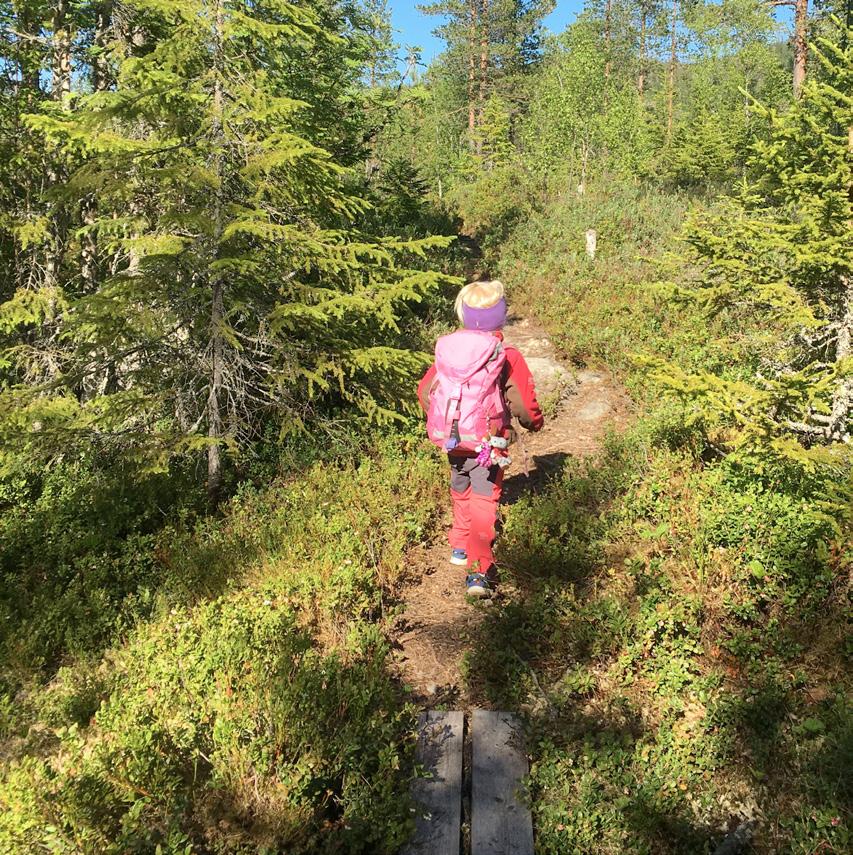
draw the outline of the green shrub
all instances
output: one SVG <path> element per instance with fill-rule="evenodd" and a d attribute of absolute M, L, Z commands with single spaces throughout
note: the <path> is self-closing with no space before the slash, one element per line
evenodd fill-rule
<path fill-rule="evenodd" d="M 518 223 L 524 221 L 533 211 L 532 199 L 527 188 L 528 178 L 519 165 L 514 163 L 500 166 L 477 174 L 475 180 L 459 187 L 456 192 L 454 198 L 462 224 L 463 232 L 475 238 L 479 243 L 484 254 L 486 265 L 490 266 L 496 262 L 498 249 Z"/>
<path fill-rule="evenodd" d="M 324 655 L 297 624 L 296 614 L 285 598 L 264 599 L 248 590 L 189 609 L 174 609 L 165 619 L 144 628 L 114 659 L 109 698 L 103 702 L 90 729 L 57 728 L 58 750 L 51 760 L 11 766 L 2 789 L 6 819 L 0 830 L 4 851 L 33 851 L 51 835 L 70 851 L 114 852 L 153 851 L 158 845 L 174 852 L 175 840 L 219 852 L 256 851 L 259 845 L 270 851 L 392 851 L 409 825 L 407 806 L 399 797 L 408 717 L 383 669 L 385 650 L 377 632 L 365 633 L 345 651 Z"/>
<path fill-rule="evenodd" d="M 443 498 L 437 458 L 415 437 L 398 432 L 358 448 L 353 460 L 325 461 L 264 487 L 244 483 L 218 518 L 175 514 L 155 531 L 83 534 L 89 509 L 81 502 L 59 503 L 70 537 L 53 555 L 58 562 L 75 553 L 58 584 L 28 591 L 33 600 L 14 668 L 4 672 L 0 702 L 4 763 L 0 779 L 0 850 L 21 853 L 44 849 L 57 852 L 395 852 L 412 822 L 406 797 L 413 714 L 386 670 L 387 645 L 379 623 L 388 591 L 406 570 L 407 549 L 429 535 Z M 24 511 L 14 516 L 16 537 L 25 544 L 31 522 Z M 66 610 L 36 610 L 58 590 Z M 67 664 L 54 673 L 44 652 L 61 655 Z M 48 519 L 50 504 L 44 494 L 35 501 Z M 147 591 L 144 605 L 127 605 Z"/>
<path fill-rule="evenodd" d="M 850 842 L 838 769 L 850 758 L 849 669 L 845 647 L 843 581 L 851 565 L 844 519 L 826 512 L 827 483 L 791 484 L 780 477 L 766 484 L 723 462 L 705 466 L 692 452 L 692 441 L 660 443 L 672 417 L 669 412 L 642 420 L 621 439 L 612 439 L 599 459 L 569 466 L 539 494 L 508 508 L 501 554 L 517 597 L 490 609 L 468 664 L 470 678 L 497 704 L 516 705 L 527 711 L 534 745 L 530 785 L 539 848 L 555 855 L 570 846 L 589 853 L 713 852 L 729 816 L 761 815 L 755 851 L 811 851 L 824 840 L 839 852 Z"/>
<path fill-rule="evenodd" d="M 558 347 L 575 362 L 600 361 L 625 372 L 632 366 L 631 355 L 652 348 L 664 348 L 668 354 L 702 346 L 708 334 L 704 329 L 700 338 L 694 321 L 670 306 L 662 309 L 658 296 L 648 287 L 649 266 L 643 259 L 656 257 L 669 245 L 682 220 L 687 204 L 684 198 L 643 189 L 621 181 L 606 185 L 600 182 L 581 197 L 568 193 L 551 201 L 548 207 L 517 227 L 503 249 L 500 273 L 511 289 L 514 303 L 529 308 L 544 319 Z M 595 262 L 586 257 L 585 236 L 588 229 L 596 229 L 598 249 Z"/>
<path fill-rule="evenodd" d="M 709 323 L 696 309 L 662 302 L 648 282 L 658 274 L 640 256 L 659 257 L 670 243 L 686 206 L 678 197 L 623 185 L 603 188 L 600 183 L 583 197 L 568 195 L 517 227 L 505 247 L 501 274 L 513 290 L 513 302 L 543 318 L 560 348 L 576 362 L 599 361 L 615 369 L 638 400 L 638 419 L 623 438 L 611 440 L 597 460 L 570 462 L 539 496 L 523 499 L 508 510 L 500 552 L 518 597 L 489 611 L 468 670 L 495 703 L 518 705 L 527 711 L 534 748 L 530 782 L 538 849 L 556 855 L 573 849 L 591 853 L 713 852 L 732 819 L 758 818 L 755 852 L 847 851 L 851 842 L 845 807 L 850 795 L 842 770 L 851 764 L 850 648 L 845 631 L 847 581 L 853 562 L 849 473 L 816 467 L 809 471 L 778 461 L 757 468 L 724 456 L 695 406 L 663 398 L 645 366 L 661 356 L 680 366 L 746 377 L 757 368 L 750 343 L 765 331 L 749 313 L 733 311 Z M 586 228 L 597 229 L 599 256 L 592 262 L 583 254 Z"/>

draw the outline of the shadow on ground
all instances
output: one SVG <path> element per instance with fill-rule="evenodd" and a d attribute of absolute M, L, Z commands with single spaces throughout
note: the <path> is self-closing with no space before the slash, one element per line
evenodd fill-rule
<path fill-rule="evenodd" d="M 529 461 L 529 473 L 518 472 L 506 478 L 503 483 L 503 497 L 502 504 L 507 505 L 515 504 L 523 496 L 541 492 L 548 485 L 549 480 L 559 476 L 562 472 L 564 466 L 570 455 L 565 452 L 554 452 L 544 455 L 532 455 Z"/>
<path fill-rule="evenodd" d="M 539 853 L 712 853 L 741 824 L 755 820 L 755 844 L 731 850 L 744 852 L 847 851 L 836 831 L 850 807 L 853 720 L 840 695 L 824 697 L 815 705 L 802 695 L 795 673 L 812 644 L 834 660 L 820 663 L 830 673 L 844 673 L 843 639 L 820 643 L 807 627 L 817 620 L 843 626 L 840 596 L 827 602 L 823 615 L 750 616 L 757 626 L 769 626 L 775 635 L 755 633 L 751 647 L 717 650 L 747 619 L 729 616 L 725 626 L 708 606 L 722 597 L 707 585 L 696 594 L 690 550 L 680 562 L 666 563 L 667 555 L 623 526 L 626 513 L 644 525 L 643 510 L 631 492 L 646 464 L 646 451 L 616 442 L 598 461 L 583 464 L 558 454 L 529 482 L 521 475 L 507 480 L 508 505 L 498 556 L 505 573 L 504 592 L 475 625 L 467 668 L 471 692 L 497 708 L 520 709 L 527 717 L 532 768 L 531 787 Z"/>

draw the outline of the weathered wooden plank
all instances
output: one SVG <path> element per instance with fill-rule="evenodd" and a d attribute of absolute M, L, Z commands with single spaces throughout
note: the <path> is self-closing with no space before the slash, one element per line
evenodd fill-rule
<path fill-rule="evenodd" d="M 431 711 L 421 714 L 417 756 L 418 761 L 432 776 L 428 778 L 417 778 L 412 785 L 412 796 L 419 808 L 416 818 L 416 829 L 413 839 L 403 851 L 403 855 L 459 855 L 461 834 L 462 772 L 464 718 L 463 712 L 446 712 Z"/>
<path fill-rule="evenodd" d="M 532 818 L 529 810 L 523 802 L 522 781 L 529 771 L 523 747 L 520 723 L 510 713 L 474 710 L 471 723 L 472 761 L 471 855 L 533 855 L 534 849 Z"/>

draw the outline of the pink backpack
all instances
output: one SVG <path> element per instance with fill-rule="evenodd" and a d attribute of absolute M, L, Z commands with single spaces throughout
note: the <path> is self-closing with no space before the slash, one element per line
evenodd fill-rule
<path fill-rule="evenodd" d="M 445 451 L 474 451 L 489 433 L 494 421 L 500 421 L 503 428 L 509 424 L 509 417 L 500 386 L 501 376 L 506 360 L 503 346 L 500 340 L 487 331 L 460 330 L 438 339 L 435 351 L 436 379 L 430 393 L 430 402 L 427 417 L 427 430 L 429 438 L 437 447 Z"/>

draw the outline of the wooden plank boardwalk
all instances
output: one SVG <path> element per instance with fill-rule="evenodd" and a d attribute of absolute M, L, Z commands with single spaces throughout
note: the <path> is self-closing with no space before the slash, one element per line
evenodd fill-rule
<path fill-rule="evenodd" d="M 401 855 L 534 855 L 532 817 L 524 802 L 522 787 L 528 768 L 519 720 L 510 713 L 475 710 L 465 732 L 463 712 L 429 712 L 421 714 L 418 744 L 418 761 L 430 776 L 413 781 L 412 794 L 418 807 L 416 832 Z M 465 780 L 470 781 L 470 842 L 470 851 L 463 851 L 462 808 Z M 463 775 L 463 759 L 466 742 L 470 746 L 468 775 Z"/>
<path fill-rule="evenodd" d="M 417 761 L 431 777 L 414 779 L 412 790 L 413 799 L 419 807 L 416 819 L 416 833 L 403 855 L 460 855 L 462 800 L 463 750 L 464 716 L 462 712 L 447 712 L 429 711 L 420 715 Z"/>
<path fill-rule="evenodd" d="M 529 770 L 518 721 L 510 713 L 476 710 L 472 714 L 472 748 L 471 855 L 534 855 L 532 818 L 530 811 L 523 802 L 522 783 Z"/>

